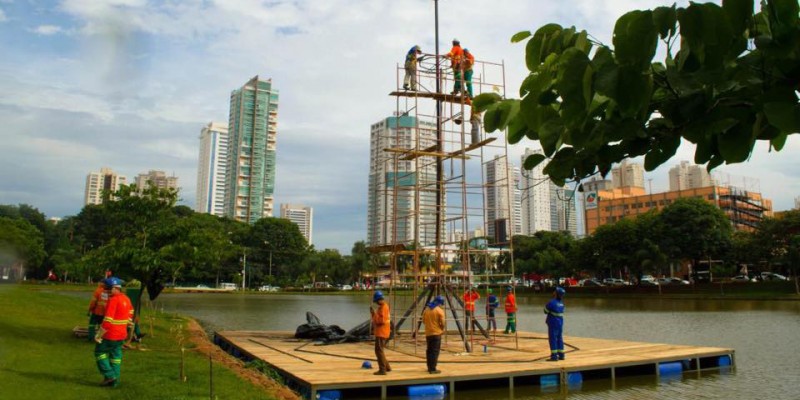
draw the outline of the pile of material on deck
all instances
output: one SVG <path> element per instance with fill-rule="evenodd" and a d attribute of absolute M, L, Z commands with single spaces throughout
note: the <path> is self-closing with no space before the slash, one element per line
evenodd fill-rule
<path fill-rule="evenodd" d="M 321 342 L 325 344 L 332 344 L 350 342 L 370 341 L 370 321 L 368 320 L 360 324 L 348 331 L 344 330 L 337 325 L 326 325 L 322 324 L 318 317 L 311 312 L 306 312 L 307 323 L 298 326 L 295 333 L 295 338 L 306 339 L 313 339 Z"/>

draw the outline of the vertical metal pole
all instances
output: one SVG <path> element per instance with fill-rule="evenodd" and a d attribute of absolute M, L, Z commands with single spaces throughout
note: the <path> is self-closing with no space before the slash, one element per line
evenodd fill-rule
<path fill-rule="evenodd" d="M 436 164 L 437 168 L 436 175 L 436 207 L 435 230 L 435 241 L 436 273 L 440 275 L 442 267 L 441 253 L 442 215 L 443 209 L 442 202 L 444 188 L 443 181 L 443 166 L 441 157 L 436 157 Z M 441 89 L 440 78 L 441 76 L 439 44 L 438 5 L 438 0 L 434 0 L 435 12 L 435 41 L 436 91 L 437 95 L 441 93 Z M 443 142 L 441 112 L 442 112 L 442 99 L 437 96 L 436 107 L 436 127 L 437 153 L 443 152 Z"/>

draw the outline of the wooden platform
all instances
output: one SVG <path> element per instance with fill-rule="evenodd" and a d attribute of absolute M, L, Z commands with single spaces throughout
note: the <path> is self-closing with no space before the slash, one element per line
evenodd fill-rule
<path fill-rule="evenodd" d="M 393 371 L 384 376 L 372 375 L 376 370 L 373 342 L 321 345 L 305 340 L 294 339 L 292 332 L 256 331 L 223 331 L 216 333 L 215 342 L 233 354 L 245 359 L 259 359 L 269 364 L 294 383 L 304 395 L 314 399 L 319 391 L 337 389 L 372 388 L 384 399 L 387 395 L 387 388 L 436 383 L 449 385 L 450 398 L 454 398 L 457 382 L 505 379 L 512 391 L 516 380 L 519 384 L 533 380 L 538 383 L 538 377 L 556 374 L 560 383 L 566 385 L 568 373 L 581 372 L 586 376 L 614 379 L 620 371 L 626 375 L 659 375 L 659 364 L 682 361 L 684 371 L 717 368 L 720 357 L 728 356 L 729 364 L 733 365 L 734 350 L 725 348 L 699 347 L 565 336 L 566 361 L 548 362 L 549 350 L 546 333 L 518 333 L 516 344 L 513 336 L 499 334 L 488 340 L 476 337 L 473 343 L 474 352 L 466 353 L 459 337 L 452 332 L 444 338 L 438 367 L 443 373 L 435 375 L 427 374 L 425 360 L 425 338 L 420 336 L 416 341 L 404 334 L 392 342 L 386 352 Z M 371 361 L 374 369 L 362 369 L 362 363 L 367 360 Z"/>

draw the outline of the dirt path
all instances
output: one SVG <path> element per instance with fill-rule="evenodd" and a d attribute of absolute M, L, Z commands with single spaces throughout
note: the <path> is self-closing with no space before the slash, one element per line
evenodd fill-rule
<path fill-rule="evenodd" d="M 231 356 L 210 341 L 206 333 L 200 325 L 193 319 L 189 319 L 187 328 L 190 340 L 196 347 L 197 351 L 208 357 L 209 355 L 215 361 L 224 365 L 229 368 L 241 377 L 255 385 L 261 387 L 271 395 L 280 400 L 300 400 L 301 398 L 294 392 L 288 388 L 270 379 L 260 372 L 254 369 L 250 369 L 245 367 L 243 362 Z"/>

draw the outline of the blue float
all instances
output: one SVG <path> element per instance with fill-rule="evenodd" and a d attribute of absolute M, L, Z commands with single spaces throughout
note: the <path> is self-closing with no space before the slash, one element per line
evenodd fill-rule
<path fill-rule="evenodd" d="M 323 390 L 325 391 L 321 391 L 317 392 L 317 394 L 316 398 L 319 400 L 341 400 L 342 396 L 341 391 L 337 390 Z"/>
<path fill-rule="evenodd" d="M 558 386 L 559 384 L 559 375 L 557 374 L 550 374 L 548 375 L 542 375 L 538 378 L 540 378 L 540 384 L 542 387 L 549 386 Z"/>
<path fill-rule="evenodd" d="M 683 363 L 680 361 L 676 361 L 674 362 L 669 362 L 659 363 L 658 368 L 659 376 L 666 377 L 672 377 L 681 376 L 683 371 Z"/>
<path fill-rule="evenodd" d="M 732 365 L 732 361 L 730 356 L 728 355 L 723 355 L 725 356 L 720 356 L 718 359 L 718 366 L 723 367 L 727 367 Z"/>
<path fill-rule="evenodd" d="M 423 398 L 428 399 L 432 399 L 443 398 L 446 391 L 446 386 L 443 384 L 430 384 L 428 385 L 420 385 L 408 386 L 408 396 L 412 398 L 418 399 Z"/>
<path fill-rule="evenodd" d="M 581 372 L 568 372 L 567 375 L 567 386 L 571 389 L 580 389 L 583 381 Z"/>

